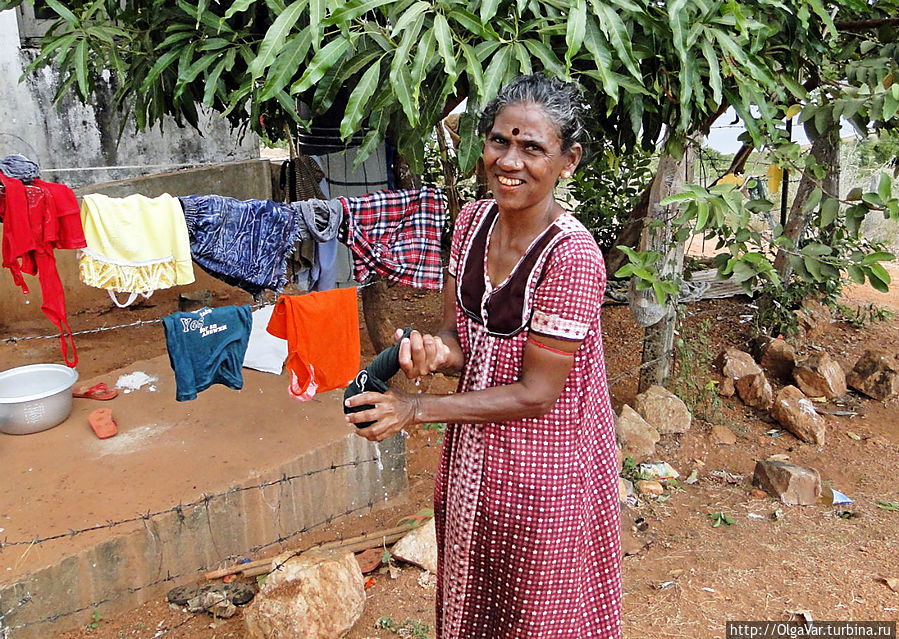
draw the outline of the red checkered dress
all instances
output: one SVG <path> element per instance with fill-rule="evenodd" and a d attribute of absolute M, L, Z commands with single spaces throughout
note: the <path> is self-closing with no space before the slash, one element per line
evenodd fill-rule
<path fill-rule="evenodd" d="M 441 290 L 443 270 L 440 253 L 440 240 L 446 217 L 446 200 L 439 189 L 425 186 L 418 190 L 383 191 L 352 198 L 339 198 L 343 204 L 348 224 L 341 232 L 340 240 L 345 242 L 353 254 L 355 280 L 364 284 L 376 274 L 390 281 L 417 288 Z"/>
<path fill-rule="evenodd" d="M 459 392 L 513 383 L 519 377 L 528 333 L 582 341 L 563 391 L 550 412 L 538 418 L 487 424 L 452 424 L 447 427 L 435 488 L 435 509 L 438 539 L 437 627 L 439 639 L 589 639 L 620 637 L 621 589 L 617 451 L 600 334 L 600 306 L 606 278 L 601 254 L 589 232 L 573 217 L 564 213 L 536 240 L 505 282 L 494 287 L 486 274 L 487 245 L 498 214 L 492 200 L 467 205 L 456 221 L 449 268 L 457 283 L 457 325 L 465 362 Z"/>

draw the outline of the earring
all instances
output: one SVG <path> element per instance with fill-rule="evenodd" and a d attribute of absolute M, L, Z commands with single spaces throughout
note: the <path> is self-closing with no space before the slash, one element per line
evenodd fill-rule
<path fill-rule="evenodd" d="M 561 172 L 561 176 L 563 179 L 567 179 L 571 177 L 571 172 L 567 170 L 565 170 Z"/>

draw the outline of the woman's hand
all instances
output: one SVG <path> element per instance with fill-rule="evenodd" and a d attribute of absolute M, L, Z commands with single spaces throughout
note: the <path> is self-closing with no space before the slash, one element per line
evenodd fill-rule
<path fill-rule="evenodd" d="M 398 328 L 394 340 L 402 339 L 400 346 L 398 358 L 401 369 L 409 379 L 415 379 L 445 368 L 450 363 L 451 353 L 450 348 L 443 341 L 441 337 L 428 334 L 423 335 L 418 331 L 413 330 L 408 338 L 401 338 L 404 331 Z"/>
<path fill-rule="evenodd" d="M 345 418 L 348 423 L 353 424 L 375 421 L 371 426 L 357 430 L 358 435 L 372 441 L 379 442 L 391 436 L 402 429 L 416 424 L 416 414 L 419 404 L 419 396 L 395 390 L 391 390 L 384 394 L 373 392 L 365 392 L 354 396 L 346 400 L 346 405 L 352 407 L 369 404 L 374 406 L 364 411 L 347 414 Z"/>

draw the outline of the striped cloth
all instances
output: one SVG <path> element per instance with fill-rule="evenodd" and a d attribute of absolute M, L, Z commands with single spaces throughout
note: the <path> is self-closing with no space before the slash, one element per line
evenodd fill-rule
<path fill-rule="evenodd" d="M 366 283 L 377 275 L 389 281 L 421 289 L 441 290 L 443 285 L 443 269 L 440 250 L 441 233 L 446 221 L 446 204 L 444 195 L 438 188 L 426 186 L 416 190 L 382 191 L 352 198 L 340 198 L 345 208 L 346 222 L 339 237 L 351 250 L 354 260 L 354 278 L 361 283 Z"/>

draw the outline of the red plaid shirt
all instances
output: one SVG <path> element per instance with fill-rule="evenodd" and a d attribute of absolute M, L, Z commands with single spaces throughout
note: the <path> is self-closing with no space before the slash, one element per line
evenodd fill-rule
<path fill-rule="evenodd" d="M 417 190 L 382 191 L 351 198 L 341 197 L 347 221 L 345 243 L 354 255 L 354 278 L 364 284 L 376 274 L 390 281 L 417 288 L 441 290 L 443 283 L 443 269 L 440 250 L 441 233 L 445 223 L 446 213 L 445 198 L 439 189 L 427 186 Z"/>

